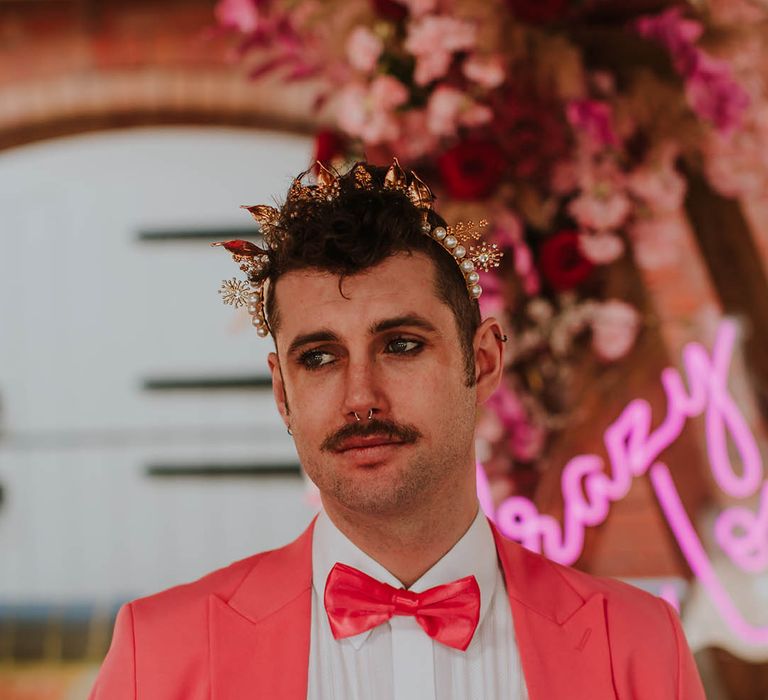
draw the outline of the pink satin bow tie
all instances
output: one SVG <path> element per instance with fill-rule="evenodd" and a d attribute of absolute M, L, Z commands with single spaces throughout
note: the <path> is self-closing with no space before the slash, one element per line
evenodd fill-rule
<path fill-rule="evenodd" d="M 412 615 L 429 636 L 441 643 L 463 651 L 468 647 L 479 621 L 480 591 L 475 576 L 470 576 L 417 593 L 404 589 L 398 589 L 377 580 L 352 567 L 336 562 L 329 575 L 325 587 L 324 602 L 333 635 L 337 639 L 349 637 L 366 631 L 389 620 L 394 615 Z"/>

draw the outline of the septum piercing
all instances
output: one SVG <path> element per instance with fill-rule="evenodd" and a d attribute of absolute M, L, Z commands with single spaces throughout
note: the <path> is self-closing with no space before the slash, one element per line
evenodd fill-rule
<path fill-rule="evenodd" d="M 371 420 L 373 416 L 373 408 L 370 408 L 368 414 L 368 420 Z M 361 419 L 356 411 L 352 411 L 355 417 L 357 422 L 360 422 Z"/>

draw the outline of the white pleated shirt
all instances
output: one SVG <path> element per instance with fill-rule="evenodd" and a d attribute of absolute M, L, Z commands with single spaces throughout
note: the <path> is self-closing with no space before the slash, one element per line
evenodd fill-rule
<path fill-rule="evenodd" d="M 479 622 L 472 640 L 464 652 L 432 640 L 411 616 L 395 616 L 388 622 L 355 636 L 337 640 L 332 635 L 323 600 L 326 578 L 336 562 L 344 563 L 396 588 L 402 588 L 401 582 L 382 566 L 362 551 L 337 529 L 326 514 L 321 511 L 313 532 L 313 582 L 311 636 L 308 685 L 308 700 L 527 700 L 527 694 L 514 634 L 510 606 L 490 527 L 481 510 L 467 532 L 448 553 L 411 586 L 410 590 L 418 592 L 471 575 L 477 577 L 481 598 Z"/>

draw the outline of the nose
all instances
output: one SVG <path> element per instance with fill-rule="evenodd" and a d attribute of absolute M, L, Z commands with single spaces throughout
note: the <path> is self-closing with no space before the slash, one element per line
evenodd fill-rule
<path fill-rule="evenodd" d="M 388 409 L 385 390 L 373 359 L 366 358 L 354 359 L 350 358 L 345 377 L 344 397 L 342 411 L 347 422 L 366 422 L 378 415 L 385 413 Z"/>

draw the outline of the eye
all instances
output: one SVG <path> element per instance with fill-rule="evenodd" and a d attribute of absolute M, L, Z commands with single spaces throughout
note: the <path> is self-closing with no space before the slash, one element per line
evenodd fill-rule
<path fill-rule="evenodd" d="M 420 341 L 403 338 L 396 338 L 387 343 L 386 348 L 388 353 L 395 354 L 408 354 L 418 352 L 423 347 L 423 343 Z"/>
<path fill-rule="evenodd" d="M 317 369 L 334 361 L 334 355 L 331 353 L 326 351 L 316 349 L 305 352 L 299 356 L 298 363 L 310 370 Z"/>

